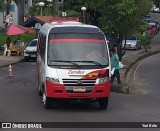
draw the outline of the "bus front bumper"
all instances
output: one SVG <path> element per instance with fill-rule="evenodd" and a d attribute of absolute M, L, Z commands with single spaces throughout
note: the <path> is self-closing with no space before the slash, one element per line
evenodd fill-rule
<path fill-rule="evenodd" d="M 71 93 L 67 92 L 64 85 L 62 84 L 54 84 L 48 81 L 46 81 L 46 88 L 47 92 L 45 93 L 47 93 L 47 97 L 54 98 L 100 98 L 109 97 L 110 95 L 110 88 L 111 84 L 110 81 L 104 84 L 96 85 L 95 85 L 93 89 L 90 93 L 84 92 L 75 92 Z"/>

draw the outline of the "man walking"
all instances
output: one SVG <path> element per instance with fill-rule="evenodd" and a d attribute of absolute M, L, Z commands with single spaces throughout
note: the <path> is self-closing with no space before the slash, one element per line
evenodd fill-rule
<path fill-rule="evenodd" d="M 120 75 L 119 69 L 120 71 L 119 59 L 118 54 L 117 54 L 115 49 L 113 49 L 112 52 L 113 53 L 112 55 L 112 59 L 111 63 L 112 61 L 111 65 L 111 69 L 115 68 L 115 70 L 111 77 L 111 84 L 113 84 L 113 82 L 116 76 L 118 84 L 121 84 Z"/>

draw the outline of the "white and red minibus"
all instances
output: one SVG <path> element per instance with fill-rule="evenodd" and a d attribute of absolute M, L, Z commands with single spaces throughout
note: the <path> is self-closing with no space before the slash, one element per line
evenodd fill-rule
<path fill-rule="evenodd" d="M 111 69 L 109 51 L 106 38 L 102 30 L 95 26 L 90 25 L 86 25 L 78 22 L 64 22 L 60 23 L 47 23 L 43 25 L 39 32 L 37 48 L 37 63 L 38 85 L 39 93 L 42 97 L 43 103 L 45 108 L 47 109 L 51 108 L 52 102 L 59 99 L 66 100 L 75 100 L 81 101 L 85 100 L 98 101 L 101 109 L 106 109 L 108 105 L 108 99 L 110 95 L 110 85 Z"/>

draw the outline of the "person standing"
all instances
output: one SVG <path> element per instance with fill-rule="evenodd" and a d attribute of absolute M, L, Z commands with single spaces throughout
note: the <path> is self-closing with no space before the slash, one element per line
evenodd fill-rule
<path fill-rule="evenodd" d="M 119 62 L 119 58 L 118 54 L 117 54 L 115 49 L 112 49 L 112 53 L 111 66 L 111 71 L 114 67 L 115 69 L 114 73 L 111 75 L 111 83 L 112 85 L 116 76 L 117 79 L 118 84 L 121 84 L 120 75 L 120 71 L 119 73 L 120 67 Z"/>
<path fill-rule="evenodd" d="M 6 15 L 4 15 L 3 22 L 3 28 L 5 28 L 6 22 Z"/>
<path fill-rule="evenodd" d="M 14 18 L 12 14 L 11 13 L 10 20 L 10 25 L 12 25 L 14 21 Z"/>
<path fill-rule="evenodd" d="M 6 15 L 6 22 L 5 26 L 6 28 L 9 24 L 9 22 L 10 16 L 8 15 Z"/>
<path fill-rule="evenodd" d="M 10 37 L 7 37 L 6 42 L 7 46 L 7 50 L 9 50 L 10 45 L 11 41 Z"/>

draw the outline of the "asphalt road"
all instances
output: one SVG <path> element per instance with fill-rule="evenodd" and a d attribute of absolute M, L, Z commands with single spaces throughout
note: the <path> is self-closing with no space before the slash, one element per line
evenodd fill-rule
<path fill-rule="evenodd" d="M 158 87 L 160 87 L 158 84 L 156 86 L 155 81 L 149 80 L 153 77 L 147 75 L 147 84 L 151 83 L 152 88 L 148 86 L 145 88 L 146 84 L 144 84 L 144 89 L 151 93 L 147 94 L 139 93 L 139 91 L 126 95 L 127 94 L 122 94 L 112 93 L 109 102 L 109 108 L 105 111 L 99 110 L 98 103 L 65 103 L 57 104 L 55 108 L 48 110 L 44 109 L 43 106 L 41 97 L 38 96 L 38 90 L 37 86 L 35 70 L 36 66 L 34 62 L 30 62 L 26 63 L 25 62 L 14 65 L 13 70 L 13 78 L 3 77 L 7 75 L 7 71 L 6 68 L 0 68 L 0 101 L 0 121 L 3 122 L 9 122 L 7 121 L 14 122 L 160 122 L 160 116 L 159 112 L 160 108 L 159 101 L 160 97 L 158 95 L 159 91 Z M 154 64 L 151 65 L 157 64 L 154 70 L 156 74 L 157 83 L 160 78 L 157 72 L 160 72 L 158 68 L 160 65 L 160 59 L 159 62 L 150 61 Z M 152 70 L 147 71 L 147 72 L 152 74 Z M 146 77 L 144 73 L 142 72 L 143 76 Z M 144 68 L 144 72 L 146 73 L 146 69 Z M 127 129 L 120 130 L 127 131 Z M 62 129 L 65 130 L 71 130 L 69 129 Z M 112 129 L 113 131 L 117 129 Z M 146 68 L 149 68 L 148 65 Z M 132 129 L 128 129 L 129 131 Z M 138 129 L 141 131 L 142 129 Z"/>
<path fill-rule="evenodd" d="M 136 92 L 141 94 L 145 97 L 147 98 L 147 103 L 150 103 L 151 107 L 154 106 L 154 112 L 160 110 L 160 108 L 158 104 L 160 100 L 160 94 L 159 96 L 160 88 L 160 67 L 160 54 L 152 56 L 148 58 L 147 58 L 140 63 L 137 69 L 137 72 L 133 73 L 135 74 L 135 85 L 136 83 L 135 90 Z M 157 115 L 160 119 L 160 113 L 159 113 Z"/>

